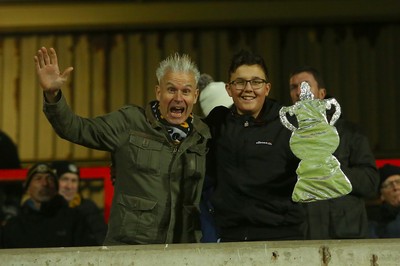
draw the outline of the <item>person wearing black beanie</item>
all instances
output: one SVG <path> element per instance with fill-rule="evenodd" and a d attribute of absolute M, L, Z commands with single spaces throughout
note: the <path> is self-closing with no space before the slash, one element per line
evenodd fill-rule
<path fill-rule="evenodd" d="M 70 207 L 74 207 L 80 204 L 79 186 L 80 182 L 80 173 L 79 169 L 75 163 L 69 161 L 65 161 L 56 161 L 52 162 L 51 166 L 55 169 L 58 178 L 59 186 L 59 192 L 69 203 Z"/>
<path fill-rule="evenodd" d="M 380 185 L 378 194 L 381 204 L 369 207 L 369 213 L 370 235 L 371 238 L 400 238 L 400 167 L 390 164 L 386 164 L 379 169 L 380 179 Z"/>
<path fill-rule="evenodd" d="M 68 207 L 68 203 L 58 192 L 56 173 L 47 163 L 36 163 L 28 171 L 26 180 L 24 184 L 24 195 L 22 199 L 19 214 L 7 221 L 2 230 L 2 248 L 28 248 L 51 247 L 93 246 L 96 243 L 89 237 L 89 228 L 85 221 L 84 217 L 77 211 Z"/>
<path fill-rule="evenodd" d="M 56 171 L 60 188 L 58 190 L 59 194 L 63 196 L 68 203 L 69 207 L 75 209 L 81 213 L 89 226 L 90 238 L 93 239 L 96 245 L 102 245 L 107 232 L 107 227 L 102 210 L 90 199 L 83 198 L 80 192 L 80 169 L 76 164 L 70 161 L 63 160 L 61 161 L 54 161 L 51 165 Z"/>
<path fill-rule="evenodd" d="M 400 167 L 391 164 L 387 164 L 379 169 L 380 177 L 380 199 L 385 203 L 397 208 L 400 207 Z"/>
<path fill-rule="evenodd" d="M 57 193 L 58 188 L 58 184 L 55 172 L 47 163 L 36 163 L 28 170 L 27 177 L 23 185 L 25 194 L 23 198 L 23 204 L 25 203 L 25 199 L 27 199 L 29 204 L 31 204 L 33 208 L 39 210 L 43 202 L 47 202 L 51 200 Z"/>
<path fill-rule="evenodd" d="M 396 191 L 399 191 L 400 187 L 400 167 L 390 164 L 385 164 L 384 166 L 379 169 L 380 177 L 380 187 L 381 191 L 386 189 L 387 188 L 391 188 Z M 393 200 L 392 205 L 399 206 L 400 206 L 400 193 L 397 193 L 398 199 L 394 202 Z M 385 193 L 380 193 L 383 194 Z"/>

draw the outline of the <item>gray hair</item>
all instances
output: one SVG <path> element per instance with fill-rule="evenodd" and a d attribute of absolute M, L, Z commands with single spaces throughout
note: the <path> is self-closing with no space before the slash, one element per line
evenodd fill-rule
<path fill-rule="evenodd" d="M 211 75 L 204 73 L 200 75 L 200 78 L 198 82 L 198 87 L 201 92 L 207 85 L 208 85 L 212 82 L 214 81 Z"/>
<path fill-rule="evenodd" d="M 196 65 L 187 54 L 179 55 L 179 53 L 174 53 L 176 54 L 171 55 L 161 62 L 159 66 L 156 71 L 156 74 L 158 82 L 160 83 L 161 78 L 165 75 L 168 70 L 175 72 L 193 73 L 195 77 L 196 84 L 196 86 L 200 78 L 200 73 Z"/>

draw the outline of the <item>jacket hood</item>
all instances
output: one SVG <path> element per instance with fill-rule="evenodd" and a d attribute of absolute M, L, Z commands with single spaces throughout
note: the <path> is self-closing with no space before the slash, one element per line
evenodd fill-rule
<path fill-rule="evenodd" d="M 274 100 L 267 97 L 262 108 L 257 118 L 255 118 L 250 115 L 241 115 L 237 113 L 237 110 L 235 106 L 232 106 L 230 109 L 235 118 L 245 121 L 247 121 L 252 124 L 260 125 L 265 124 L 276 119 L 279 119 L 279 113 L 280 109 L 282 106 Z"/>

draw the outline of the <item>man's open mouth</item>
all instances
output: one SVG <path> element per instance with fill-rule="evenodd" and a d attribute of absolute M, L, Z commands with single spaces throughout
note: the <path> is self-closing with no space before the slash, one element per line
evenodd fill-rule
<path fill-rule="evenodd" d="M 183 113 L 185 109 L 184 107 L 172 107 L 170 108 L 170 112 L 174 117 L 178 117 L 182 116 Z"/>

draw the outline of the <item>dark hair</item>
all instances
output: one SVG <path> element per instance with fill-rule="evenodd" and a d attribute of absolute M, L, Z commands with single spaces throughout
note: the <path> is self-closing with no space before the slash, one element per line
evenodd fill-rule
<path fill-rule="evenodd" d="M 325 83 L 319 71 L 313 67 L 305 65 L 306 66 L 300 66 L 294 69 L 290 74 L 289 78 L 291 78 L 293 76 L 302 72 L 306 72 L 312 75 L 314 75 L 313 76 L 317 83 L 319 88 L 325 88 Z"/>
<path fill-rule="evenodd" d="M 240 66 L 245 65 L 259 65 L 262 69 L 266 75 L 266 79 L 268 80 L 269 74 L 268 75 L 268 70 L 263 58 L 261 56 L 254 53 L 250 51 L 245 50 L 241 50 L 233 56 L 228 72 L 228 81 L 230 78 L 231 74 L 235 72 Z"/>

